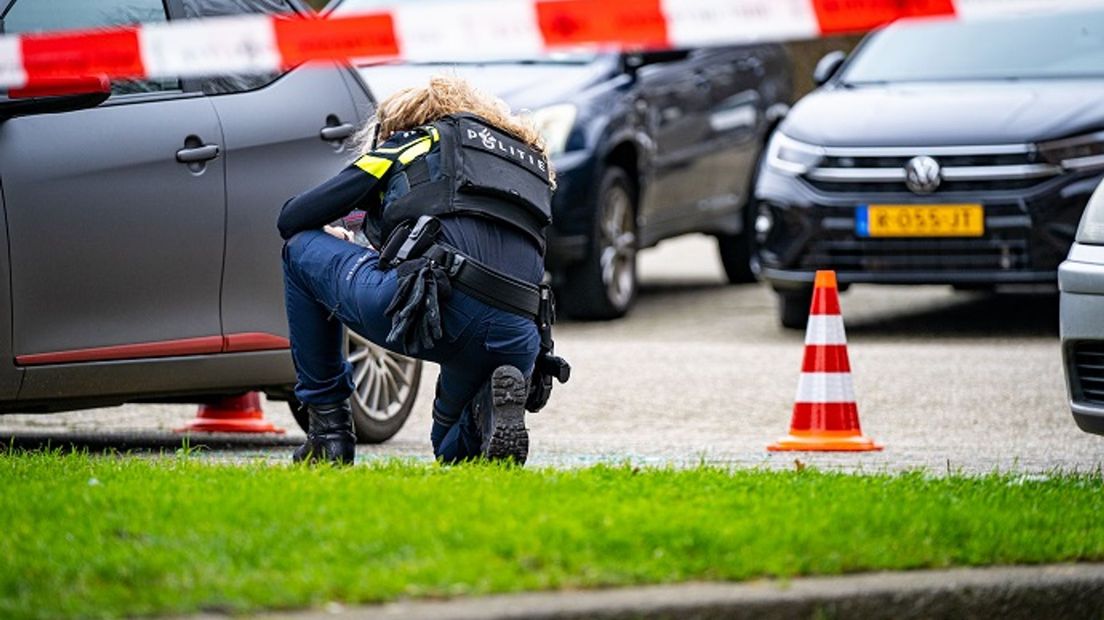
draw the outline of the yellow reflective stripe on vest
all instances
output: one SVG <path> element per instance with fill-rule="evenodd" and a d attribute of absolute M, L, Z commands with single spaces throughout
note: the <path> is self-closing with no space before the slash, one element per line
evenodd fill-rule
<path fill-rule="evenodd" d="M 416 158 L 429 152 L 432 146 L 432 140 L 428 136 L 419 140 L 411 145 L 399 154 L 398 161 L 402 164 L 408 164 Z"/>
<path fill-rule="evenodd" d="M 356 161 L 354 165 L 375 178 L 380 179 L 386 174 L 392 163 L 392 160 L 371 155 L 365 155 Z"/>

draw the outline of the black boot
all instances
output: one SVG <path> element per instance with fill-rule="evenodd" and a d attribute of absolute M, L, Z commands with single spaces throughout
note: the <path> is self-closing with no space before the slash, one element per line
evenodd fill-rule
<path fill-rule="evenodd" d="M 476 424 L 482 435 L 481 455 L 489 460 L 511 460 L 520 466 L 526 462 L 529 445 L 529 437 L 525 422 L 525 404 L 528 393 L 526 380 L 520 371 L 512 366 L 505 365 L 498 367 L 473 401 L 472 413 Z"/>
<path fill-rule="evenodd" d="M 351 409 L 347 400 L 338 403 L 323 405 L 305 405 L 309 418 L 307 441 L 293 453 L 293 462 L 307 461 L 311 463 L 326 461 L 336 464 L 350 464 L 354 462 L 356 438 L 353 430 Z"/>

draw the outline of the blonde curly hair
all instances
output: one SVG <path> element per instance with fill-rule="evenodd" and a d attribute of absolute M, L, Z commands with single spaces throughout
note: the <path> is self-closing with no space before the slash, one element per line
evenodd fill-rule
<path fill-rule="evenodd" d="M 354 140 L 359 154 L 366 154 L 372 149 L 378 126 L 378 140 L 382 143 L 395 133 L 431 123 L 451 114 L 470 113 L 481 117 L 491 125 L 512 135 L 543 155 L 548 159 L 543 136 L 529 117 L 512 113 L 508 105 L 500 99 L 473 86 L 466 80 L 457 76 L 437 75 L 431 77 L 427 85 L 402 89 L 382 100 L 378 105 L 373 118 L 358 132 Z M 554 186 L 555 176 L 551 163 L 547 161 L 550 178 Z"/>

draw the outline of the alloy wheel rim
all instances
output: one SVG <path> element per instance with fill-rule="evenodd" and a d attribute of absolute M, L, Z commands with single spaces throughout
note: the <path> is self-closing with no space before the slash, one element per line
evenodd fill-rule
<path fill-rule="evenodd" d="M 626 306 L 634 291 L 635 281 L 635 260 L 637 243 L 632 205 L 629 195 L 623 188 L 616 186 L 610 189 L 604 202 L 600 234 L 602 243 L 600 258 L 601 276 L 609 299 L 618 309 Z"/>
<path fill-rule="evenodd" d="M 417 361 L 393 353 L 369 341 L 351 330 L 347 330 L 348 360 L 353 366 L 354 387 L 353 398 L 361 410 L 371 419 L 383 422 L 393 418 L 401 412 L 404 403 L 408 400 L 417 367 Z"/>

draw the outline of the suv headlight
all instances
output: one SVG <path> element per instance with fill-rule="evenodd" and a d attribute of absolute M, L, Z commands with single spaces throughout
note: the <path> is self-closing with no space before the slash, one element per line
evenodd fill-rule
<path fill-rule="evenodd" d="M 770 167 L 780 172 L 796 176 L 807 172 L 818 164 L 824 158 L 824 149 L 792 139 L 777 130 L 773 135 L 768 146 L 767 155 L 767 162 Z"/>
<path fill-rule="evenodd" d="M 1076 236 L 1077 243 L 1096 245 L 1104 245 L 1104 182 L 1102 182 L 1093 193 L 1089 200 L 1082 217 Z"/>
<path fill-rule="evenodd" d="M 1104 131 L 1071 138 L 1041 143 L 1038 146 L 1040 153 L 1051 163 L 1059 165 L 1068 170 L 1079 171 L 1097 169 L 1104 169 Z"/>
<path fill-rule="evenodd" d="M 545 139 L 547 156 L 551 158 L 565 152 L 569 136 L 574 126 L 577 115 L 577 108 L 574 104 L 564 103 L 541 108 L 533 112 L 531 118 Z"/>

